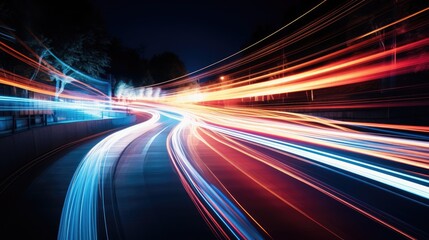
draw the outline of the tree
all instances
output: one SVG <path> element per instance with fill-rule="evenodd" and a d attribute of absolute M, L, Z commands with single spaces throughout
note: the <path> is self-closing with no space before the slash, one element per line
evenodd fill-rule
<path fill-rule="evenodd" d="M 184 64 L 177 55 L 171 52 L 166 52 L 159 54 L 152 57 L 149 63 L 149 70 L 152 77 L 155 83 L 159 83 L 179 77 L 185 75 L 187 72 Z"/>
<path fill-rule="evenodd" d="M 144 59 L 138 49 L 124 47 L 121 42 L 117 39 L 113 39 L 110 48 L 109 52 L 111 60 L 111 67 L 108 71 L 113 77 L 119 81 L 124 81 L 130 83 L 136 87 L 152 84 L 152 80 L 148 71 L 148 60 Z"/>
<path fill-rule="evenodd" d="M 50 79 L 56 82 L 57 88 L 56 94 L 59 95 L 66 84 L 75 78 L 84 81 L 91 81 L 91 79 L 103 77 L 105 70 L 109 65 L 110 59 L 107 52 L 110 41 L 104 27 L 101 17 L 93 7 L 89 0 L 77 0 L 66 6 L 61 2 L 39 1 L 18 1 L 7 0 L 6 5 L 12 12 L 11 16 L 7 20 L 14 25 L 18 37 L 26 42 L 31 48 L 35 50 L 40 64 L 46 62 L 53 66 L 58 70 L 62 72 L 65 77 L 53 72 L 49 74 Z M 38 81 L 38 68 L 30 78 Z"/>

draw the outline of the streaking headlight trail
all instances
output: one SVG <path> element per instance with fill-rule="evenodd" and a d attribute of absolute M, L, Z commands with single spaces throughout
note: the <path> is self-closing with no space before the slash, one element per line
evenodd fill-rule
<path fill-rule="evenodd" d="M 427 199 L 429 199 L 429 182 L 428 180 L 394 171 L 373 165 L 364 163 L 350 158 L 344 157 L 327 152 L 317 150 L 289 143 L 255 135 L 232 130 L 228 130 L 224 128 L 214 127 L 205 127 L 216 131 L 235 137 L 276 149 L 290 153 L 325 164 L 359 175 L 363 176 L 368 178 L 400 189 L 417 195 Z"/>
<path fill-rule="evenodd" d="M 295 19 L 259 41 L 204 68 L 164 82 L 142 86 L 143 82 L 157 81 L 154 72 L 144 73 L 144 79 L 120 79 L 116 76 L 107 80 L 92 78 L 54 55 L 54 50 L 43 49 L 40 55 L 17 38 L 15 43 L 0 42 L 1 53 L 23 65 L 25 70 L 0 68 L 0 83 L 8 96 L 0 96 L 0 129 L 15 144 L 21 136 L 31 138 L 34 128 L 69 122 L 100 120 L 79 125 L 98 128 L 98 123 L 112 122 L 113 128 L 118 126 L 112 118 L 138 119 L 139 123 L 127 128 L 98 133 L 75 143 L 80 153 L 63 184 L 67 191 L 63 204 L 57 238 L 86 240 L 126 238 L 143 239 L 207 236 L 230 239 L 429 239 L 428 221 L 429 211 L 429 34 L 429 5 L 416 1 L 373 1 L 353 0 L 337 2 L 323 0 Z M 131 86 L 141 80 L 139 87 Z"/>
<path fill-rule="evenodd" d="M 153 127 L 159 118 L 158 114 L 152 113 L 152 117 L 147 121 L 117 132 L 107 137 L 96 145 L 86 156 L 80 164 L 74 175 L 69 187 L 63 209 L 58 236 L 58 239 L 97 239 L 98 221 L 97 213 L 99 198 L 103 199 L 104 195 L 103 190 L 103 182 L 109 172 L 109 168 L 117 161 L 121 153 L 128 144 L 136 138 Z"/>
<path fill-rule="evenodd" d="M 181 178 L 183 184 L 194 202 L 208 223 L 213 225 L 212 229 L 220 235 L 227 238 L 231 233 L 234 238 L 242 239 L 263 239 L 263 235 L 261 235 L 256 227 L 249 220 L 243 211 L 236 206 L 233 202 L 213 185 L 204 178 L 193 165 L 186 153 L 183 144 L 186 140 L 186 136 L 183 135 L 184 128 L 189 127 L 188 119 L 184 119 L 172 132 L 168 139 L 169 153 L 175 167 Z M 217 218 L 221 219 L 220 225 Z M 225 226 L 229 231 L 224 231 Z"/>

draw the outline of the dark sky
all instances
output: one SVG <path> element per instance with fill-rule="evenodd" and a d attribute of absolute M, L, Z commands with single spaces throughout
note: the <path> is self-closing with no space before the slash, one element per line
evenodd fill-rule
<path fill-rule="evenodd" d="M 221 59 L 241 49 L 258 26 L 270 24 L 280 26 L 284 21 L 287 8 L 292 8 L 304 11 L 309 8 L 305 6 L 297 0 L 231 1 L 185 1 L 105 0 L 93 0 L 100 10 L 105 19 L 108 29 L 112 35 L 118 37 L 126 46 L 136 48 L 144 46 L 144 54 L 147 58 L 164 51 L 171 51 L 177 54 L 184 62 L 189 72 L 196 70 Z"/>

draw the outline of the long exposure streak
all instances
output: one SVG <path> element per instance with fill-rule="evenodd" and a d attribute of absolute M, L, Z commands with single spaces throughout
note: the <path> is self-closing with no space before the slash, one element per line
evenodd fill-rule
<path fill-rule="evenodd" d="M 80 56 L 62 55 L 38 34 L 30 32 L 31 42 L 19 38 L 11 28 L 0 24 L 0 53 L 7 61 L 0 61 L 0 139 L 2 150 L 16 145 L 25 146 L 26 153 L 3 152 L 0 188 L 0 199 L 11 191 L 9 203 L 18 204 L 25 203 L 14 199 L 29 197 L 33 206 L 10 210 L 6 216 L 23 226 L 30 207 L 49 203 L 30 199 L 34 195 L 48 197 L 51 190 L 60 209 L 51 213 L 61 220 L 53 233 L 59 239 L 138 239 L 171 238 L 204 239 L 212 237 L 220 239 L 429 239 L 428 217 L 429 213 L 429 74 L 429 7 L 425 4 L 405 0 L 388 2 L 352 0 L 337 4 L 324 0 L 299 13 L 282 27 L 242 49 L 207 66 L 187 74 L 171 74 L 176 66 L 157 69 L 158 54 L 152 60 L 143 61 L 129 49 L 114 43 L 108 57 L 94 61 L 97 66 L 76 66 Z M 103 41 L 81 36 L 71 48 Z M 138 69 L 129 78 L 118 73 L 134 64 Z M 92 62 L 105 47 L 102 43 L 98 50 L 84 61 Z M 131 56 L 136 62 L 113 59 L 116 54 Z M 85 70 L 96 72 L 108 80 L 86 74 Z M 158 73 L 169 75 L 170 79 L 158 78 Z M 112 72 L 106 71 L 111 61 Z M 24 192 L 16 195 L 15 188 Z"/>

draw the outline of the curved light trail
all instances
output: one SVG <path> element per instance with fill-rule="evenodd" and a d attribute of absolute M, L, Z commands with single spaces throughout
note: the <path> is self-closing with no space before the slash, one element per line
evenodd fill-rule
<path fill-rule="evenodd" d="M 184 129 L 190 126 L 187 118 L 172 131 L 168 141 L 168 148 L 170 156 L 172 159 L 175 167 L 180 176 L 182 182 L 188 193 L 208 223 L 213 224 L 212 229 L 221 236 L 227 238 L 231 233 L 234 238 L 255 239 L 263 239 L 263 235 L 261 235 L 257 229 L 241 210 L 225 195 L 220 191 L 215 186 L 205 179 L 193 165 L 191 160 L 186 153 L 186 148 L 183 144 L 187 142 L 186 137 L 183 133 Z M 230 232 L 223 231 L 223 224 L 229 231 Z M 221 221 L 217 220 L 218 217 Z"/>
<path fill-rule="evenodd" d="M 427 236 L 423 217 L 429 205 L 428 139 L 425 128 L 401 126 L 410 133 L 404 135 L 395 125 L 380 125 L 371 129 L 388 130 L 389 134 L 360 130 L 350 123 L 281 112 L 243 109 L 220 109 L 208 107 L 190 106 L 186 109 L 156 104 L 137 104 L 133 109 L 158 109 L 159 113 L 180 122 L 169 134 L 166 147 L 174 167 L 187 193 L 215 235 L 221 238 L 255 239 L 276 238 L 288 235 L 292 237 L 309 237 L 348 238 L 356 236 L 369 237 L 374 233 L 394 237 L 400 236 L 411 239 Z M 97 199 L 103 199 L 103 181 L 110 173 L 124 147 L 135 138 L 158 125 L 157 121 L 153 118 L 145 123 L 106 138 L 88 154 L 80 166 L 70 187 L 63 213 L 60 238 L 75 236 L 97 238 Z M 366 233 L 358 233 L 350 219 L 361 221 L 370 230 Z M 140 151 L 145 153 L 155 138 L 167 128 L 162 127 Z M 383 205 L 378 199 L 383 196 L 392 200 L 396 207 Z M 402 208 L 407 206 L 417 215 L 404 215 Z M 281 222 L 288 223 L 287 227 L 279 227 Z M 266 201 L 266 205 L 261 205 L 259 201 Z M 88 210 L 77 211 L 83 207 Z"/>
<path fill-rule="evenodd" d="M 103 198 L 104 194 L 99 185 L 103 186 L 103 181 L 109 171 L 109 167 L 112 166 L 127 145 L 136 138 L 153 127 L 159 118 L 159 114 L 151 113 L 152 117 L 148 120 L 144 122 L 117 132 L 109 136 L 96 145 L 84 158 L 76 171 L 68 190 L 61 218 L 60 226 L 58 235 L 58 239 L 97 239 L 97 220 L 98 198 L 99 194 Z"/>
<path fill-rule="evenodd" d="M 303 204 L 289 196 L 297 193 L 298 189 L 290 192 L 279 187 L 288 183 L 284 178 L 291 178 L 303 184 L 302 193 L 316 191 L 335 202 L 334 205 L 342 205 L 347 207 L 353 212 L 371 220 L 375 225 L 379 224 L 404 237 L 411 238 L 425 229 L 417 230 L 409 226 L 404 227 L 400 220 L 392 220 L 392 215 L 402 213 L 385 213 L 382 206 L 370 204 L 375 200 L 368 197 L 366 204 L 347 192 L 354 192 L 334 182 L 324 184 L 323 175 L 312 176 L 301 164 L 321 172 L 329 171 L 337 178 L 347 178 L 355 184 L 377 189 L 378 194 L 389 196 L 402 202 L 411 202 L 425 210 L 429 205 L 429 181 L 427 171 L 429 162 L 427 136 L 416 132 L 415 139 L 403 138 L 394 136 L 395 130 L 391 130 L 393 136 L 385 136 L 344 127 L 338 122 L 315 118 L 310 121 L 303 115 L 301 119 L 297 116 L 285 118 L 284 113 L 268 112 L 261 112 L 252 116 L 247 109 L 230 109 L 223 112 L 213 108 L 206 109 L 200 107 L 193 111 L 188 120 L 177 127 L 170 137 L 170 154 L 186 188 L 196 203 L 203 211 L 203 216 L 209 215 L 211 221 L 216 218 L 207 213 L 203 206 L 208 204 L 223 212 L 217 215 L 223 215 L 222 224 L 233 223 L 241 231 L 246 230 L 231 214 L 232 210 L 218 207 L 213 198 L 204 197 L 205 201 L 201 202 L 197 196 L 209 193 L 206 186 L 212 186 L 222 192 L 238 206 L 245 215 L 261 233 L 277 239 L 279 229 L 271 229 L 273 224 L 269 218 L 260 217 L 261 213 L 252 214 L 252 208 L 243 207 L 252 203 L 237 200 L 247 194 L 240 192 L 240 188 L 255 183 L 261 191 L 266 191 L 284 204 L 280 211 L 292 208 L 316 228 L 313 238 L 324 232 L 332 237 L 351 238 L 356 231 L 345 232 L 339 225 L 345 225 L 339 216 L 335 217 L 339 222 L 329 222 L 324 215 L 313 209 L 317 202 Z M 228 173 L 233 169 L 246 176 L 244 180 L 235 180 L 232 184 Z M 414 219 L 423 227 L 422 214 Z M 273 177 L 271 181 L 266 180 L 271 175 L 284 175 L 284 177 Z M 295 232 L 296 236 L 307 236 L 302 232 Z M 226 166 L 220 167 L 221 161 L 226 161 Z M 247 235 L 242 235 L 245 239 L 254 238 Z M 307 193 L 310 198 L 315 193 Z M 268 116 L 273 120 L 263 119 Z M 297 230 L 301 227 L 293 225 Z M 304 190 L 308 187 L 314 190 Z M 328 213 L 333 216 L 338 214 Z"/>
<path fill-rule="evenodd" d="M 151 191 L 159 186 L 141 176 L 147 159 L 164 163 L 160 176 L 178 181 L 215 237 L 223 239 L 303 239 L 365 239 L 382 238 L 428 239 L 427 218 L 429 211 L 429 128 L 426 123 L 389 123 L 391 109 L 402 109 L 407 113 L 417 113 L 429 105 L 428 85 L 426 81 L 429 61 L 428 7 L 404 14 L 366 31 L 350 31 L 351 37 L 325 47 L 326 43 L 345 33 L 340 31 L 302 45 L 300 43 L 341 21 L 371 2 L 353 0 L 335 7 L 287 36 L 229 63 L 214 69 L 210 66 L 202 73 L 159 86 L 157 93 L 144 96 L 145 89 L 124 89 L 117 101 L 106 101 L 107 95 L 89 83 L 72 78 L 70 82 L 83 91 L 64 90 L 59 96 L 70 102 L 51 101 L 0 96 L 0 110 L 17 112 L 21 110 L 57 110 L 82 111 L 115 110 L 149 114 L 150 118 L 143 122 L 110 135 L 101 141 L 82 159 L 69 186 L 62 212 L 58 239 L 83 239 L 114 238 L 127 228 L 123 223 L 135 223 L 124 201 L 126 193 L 122 193 L 122 203 L 117 203 L 116 186 L 125 186 L 146 202 L 157 201 L 159 196 Z M 300 111 L 317 114 L 321 111 L 367 111 L 388 109 L 387 122 L 354 121 L 342 121 L 286 111 Z M 0 83 L 48 96 L 57 96 L 59 89 L 0 68 Z M 0 50 L 31 67 L 46 73 L 54 73 L 65 79 L 69 78 L 45 62 L 35 60 L 38 56 L 33 52 L 31 58 L 0 41 Z M 158 203 L 152 212 L 136 207 L 139 203 L 132 203 L 133 207 L 142 210 L 135 215 L 147 215 L 147 222 L 157 213 L 165 219 L 176 213 Z M 138 230 L 156 232 L 142 223 Z M 184 197 L 170 189 L 169 196 Z M 206 79 L 208 82 L 195 83 L 195 79 Z M 416 107 L 417 111 L 407 111 L 406 107 Z M 131 168 L 138 168 L 137 174 L 129 172 Z M 324 7 L 329 2 L 323 1 L 318 6 Z M 352 23 L 357 30 L 362 23 Z M 291 61 L 285 61 L 285 55 L 291 56 Z M 126 179 L 133 179 L 137 184 L 129 183 Z M 307 53 L 317 47 L 320 51 Z M 152 170 L 159 166 L 152 164 Z M 170 220 L 169 224 L 179 224 Z"/>

